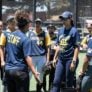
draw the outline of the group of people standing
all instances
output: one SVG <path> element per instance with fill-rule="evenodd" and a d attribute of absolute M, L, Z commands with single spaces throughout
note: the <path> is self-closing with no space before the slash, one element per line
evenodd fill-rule
<path fill-rule="evenodd" d="M 59 16 L 59 19 L 63 22 L 63 26 L 55 33 L 56 28 L 52 25 L 49 25 L 45 31 L 41 26 L 42 26 L 42 20 L 38 18 L 35 21 L 35 26 L 33 30 L 29 30 L 30 21 L 28 12 L 27 12 L 23 10 L 19 10 L 15 12 L 15 16 L 11 16 L 7 18 L 7 26 L 6 30 L 1 33 L 1 29 L 0 32 L 0 57 L 1 67 L 5 66 L 5 79 L 7 86 L 7 88 L 8 92 L 29 92 L 29 87 L 31 84 L 29 85 L 30 79 L 32 74 L 32 72 L 37 82 L 36 88 L 36 92 L 42 92 L 42 87 L 45 92 L 46 90 L 46 83 L 44 82 L 46 78 L 45 77 L 46 75 L 43 69 L 46 65 L 47 67 L 50 62 L 53 62 L 50 64 L 49 83 L 49 92 L 60 92 L 60 88 L 62 88 L 61 84 L 64 80 L 65 84 L 65 87 L 68 88 L 68 87 L 72 88 L 76 87 L 75 75 L 76 69 L 78 65 L 79 59 L 78 57 L 80 44 L 80 37 L 78 32 L 74 25 L 73 20 L 73 15 L 70 11 L 66 11 Z M 88 47 L 87 45 L 88 49 L 85 61 L 88 65 L 85 69 L 85 63 L 81 71 L 80 75 L 84 74 L 84 73 L 89 65 L 91 66 L 87 70 L 92 69 L 92 62 L 91 58 L 92 52 L 89 51 L 92 49 L 92 39 L 90 35 L 88 42 L 87 40 Z M 92 74 L 88 77 L 86 77 L 87 81 L 83 80 L 82 84 L 83 84 L 81 92 L 87 92 L 91 87 L 92 89 L 92 82 L 91 81 L 90 83 L 90 88 L 86 87 L 85 88 L 87 88 L 86 91 L 83 91 L 86 84 L 90 77 L 90 80 L 92 81 Z M 3 24 L 0 20 L 0 25 Z M 91 25 L 91 32 L 92 30 L 92 23 Z M 83 40 L 82 45 L 83 47 L 84 42 Z M 30 74 L 30 78 L 29 77 Z"/>

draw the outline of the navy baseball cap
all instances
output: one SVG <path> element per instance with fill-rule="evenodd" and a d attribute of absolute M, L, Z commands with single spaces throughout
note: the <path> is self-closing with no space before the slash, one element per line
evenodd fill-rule
<path fill-rule="evenodd" d="M 73 15 L 73 13 L 69 11 L 66 11 L 62 13 L 59 17 L 61 19 L 71 19 Z"/>

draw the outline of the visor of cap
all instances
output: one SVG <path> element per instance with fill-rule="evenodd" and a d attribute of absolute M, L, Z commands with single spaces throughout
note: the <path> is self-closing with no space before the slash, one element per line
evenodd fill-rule
<path fill-rule="evenodd" d="M 41 22 L 43 21 L 39 18 L 38 18 L 34 21 L 37 22 Z"/>
<path fill-rule="evenodd" d="M 8 22 L 13 20 L 14 18 L 14 16 L 8 16 L 6 21 Z"/>

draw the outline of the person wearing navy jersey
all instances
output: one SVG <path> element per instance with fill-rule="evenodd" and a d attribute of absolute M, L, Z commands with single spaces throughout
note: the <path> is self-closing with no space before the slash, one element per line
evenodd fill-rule
<path fill-rule="evenodd" d="M 66 85 L 66 87 L 73 87 L 73 83 L 74 75 L 76 67 L 76 65 L 78 61 L 79 44 L 79 34 L 76 28 L 74 26 L 73 21 L 72 17 L 73 19 L 73 14 L 71 12 L 67 11 L 63 12 L 59 17 L 63 22 L 63 28 L 62 26 L 58 32 L 57 43 L 57 45 L 56 50 L 53 62 L 53 66 L 54 65 L 56 64 L 57 53 L 58 55 L 58 60 L 56 67 L 54 79 L 53 86 L 51 90 L 51 92 L 60 92 L 60 89 L 62 81 L 65 79 Z"/>
<path fill-rule="evenodd" d="M 39 78 L 40 78 L 41 82 L 40 86 L 37 82 L 37 89 L 36 87 L 37 92 L 41 92 L 43 85 L 43 77 L 44 73 L 43 68 L 49 61 L 49 54 L 50 50 L 49 47 L 51 43 L 50 37 L 48 32 L 41 27 L 42 25 L 42 20 L 38 18 L 35 20 L 35 27 L 33 31 L 29 31 L 27 34 L 27 35 L 31 41 L 32 43 L 31 47 L 32 49 L 31 54 L 32 52 L 32 58 L 34 66 L 38 69 L 37 70 L 40 74 Z M 30 75 L 31 77 L 31 72 Z"/>
<path fill-rule="evenodd" d="M 88 46 L 86 55 L 87 61 L 85 61 L 84 60 L 82 69 L 81 74 L 84 74 L 85 72 L 85 76 L 83 78 L 81 86 L 81 92 L 89 92 L 90 91 L 91 92 L 92 90 L 92 37 L 90 37 L 88 42 Z"/>
<path fill-rule="evenodd" d="M 87 43 L 82 44 L 85 45 L 86 49 L 87 47 L 87 51 L 83 62 L 83 65 L 80 72 L 79 76 L 83 76 L 84 74 L 83 80 L 82 78 L 81 88 L 81 92 L 89 92 L 90 91 L 91 92 L 92 90 L 92 35 L 90 34 L 89 33 L 90 37 L 87 39 Z M 92 30 L 92 23 L 89 23 L 90 27 L 89 26 L 90 32 L 91 34 Z"/>
<path fill-rule="evenodd" d="M 89 39 L 92 35 L 92 22 L 88 22 L 87 24 L 86 22 L 86 27 L 88 32 L 87 36 L 86 36 L 82 39 L 81 44 L 82 48 L 86 49 L 87 48 L 87 44 L 89 40 Z"/>
<path fill-rule="evenodd" d="M 52 62 L 54 55 L 55 51 L 54 47 L 56 43 L 57 36 L 56 31 L 57 33 L 57 30 L 55 26 L 50 24 L 51 25 L 48 25 L 47 29 L 50 35 L 51 39 L 51 44 L 50 53 L 50 57 L 49 61 Z M 51 89 L 52 85 L 54 79 L 55 67 L 53 67 L 52 63 L 51 66 L 49 73 L 50 73 L 49 76 L 49 91 Z"/>
<path fill-rule="evenodd" d="M 28 20 L 25 18 L 21 17 L 16 20 L 17 22 L 18 29 L 13 32 L 7 32 L 1 35 L 0 46 L 0 48 L 5 47 L 5 55 L 4 55 L 2 51 L 1 58 L 2 56 L 1 62 L 5 61 L 5 75 L 7 86 L 8 92 L 29 92 L 29 71 L 28 67 L 32 70 L 32 74 L 33 73 L 35 78 L 38 80 L 39 80 L 38 75 L 40 73 L 36 72 L 36 71 L 32 63 L 31 54 L 31 44 L 30 40 L 26 37 L 25 32 L 28 30 L 29 26 L 29 20 Z M 5 57 L 5 60 L 4 58 Z"/>

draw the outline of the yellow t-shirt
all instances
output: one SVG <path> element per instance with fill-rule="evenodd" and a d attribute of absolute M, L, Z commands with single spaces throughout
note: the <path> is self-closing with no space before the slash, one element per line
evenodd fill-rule
<path fill-rule="evenodd" d="M 46 46 L 52 45 L 51 44 L 51 39 L 49 33 L 46 33 L 45 38 L 46 36 Z"/>
<path fill-rule="evenodd" d="M 47 31 L 42 31 L 40 33 L 38 33 L 34 31 L 40 41 L 40 42 L 42 41 L 42 43 L 44 43 L 44 41 L 40 39 L 44 38 L 44 36 L 45 36 L 45 44 L 47 46 L 51 45 L 51 39 L 49 33 Z M 45 34 L 45 35 L 44 35 Z"/>
<path fill-rule="evenodd" d="M 0 46 L 5 46 L 6 42 L 6 38 L 3 32 L 0 37 Z"/>
<path fill-rule="evenodd" d="M 89 39 L 91 36 L 92 35 L 88 35 L 85 37 L 84 38 L 81 43 L 82 47 L 84 44 L 87 44 Z"/>
<path fill-rule="evenodd" d="M 87 37 L 84 37 L 84 38 L 81 43 L 82 47 L 84 44 L 87 44 Z"/>

